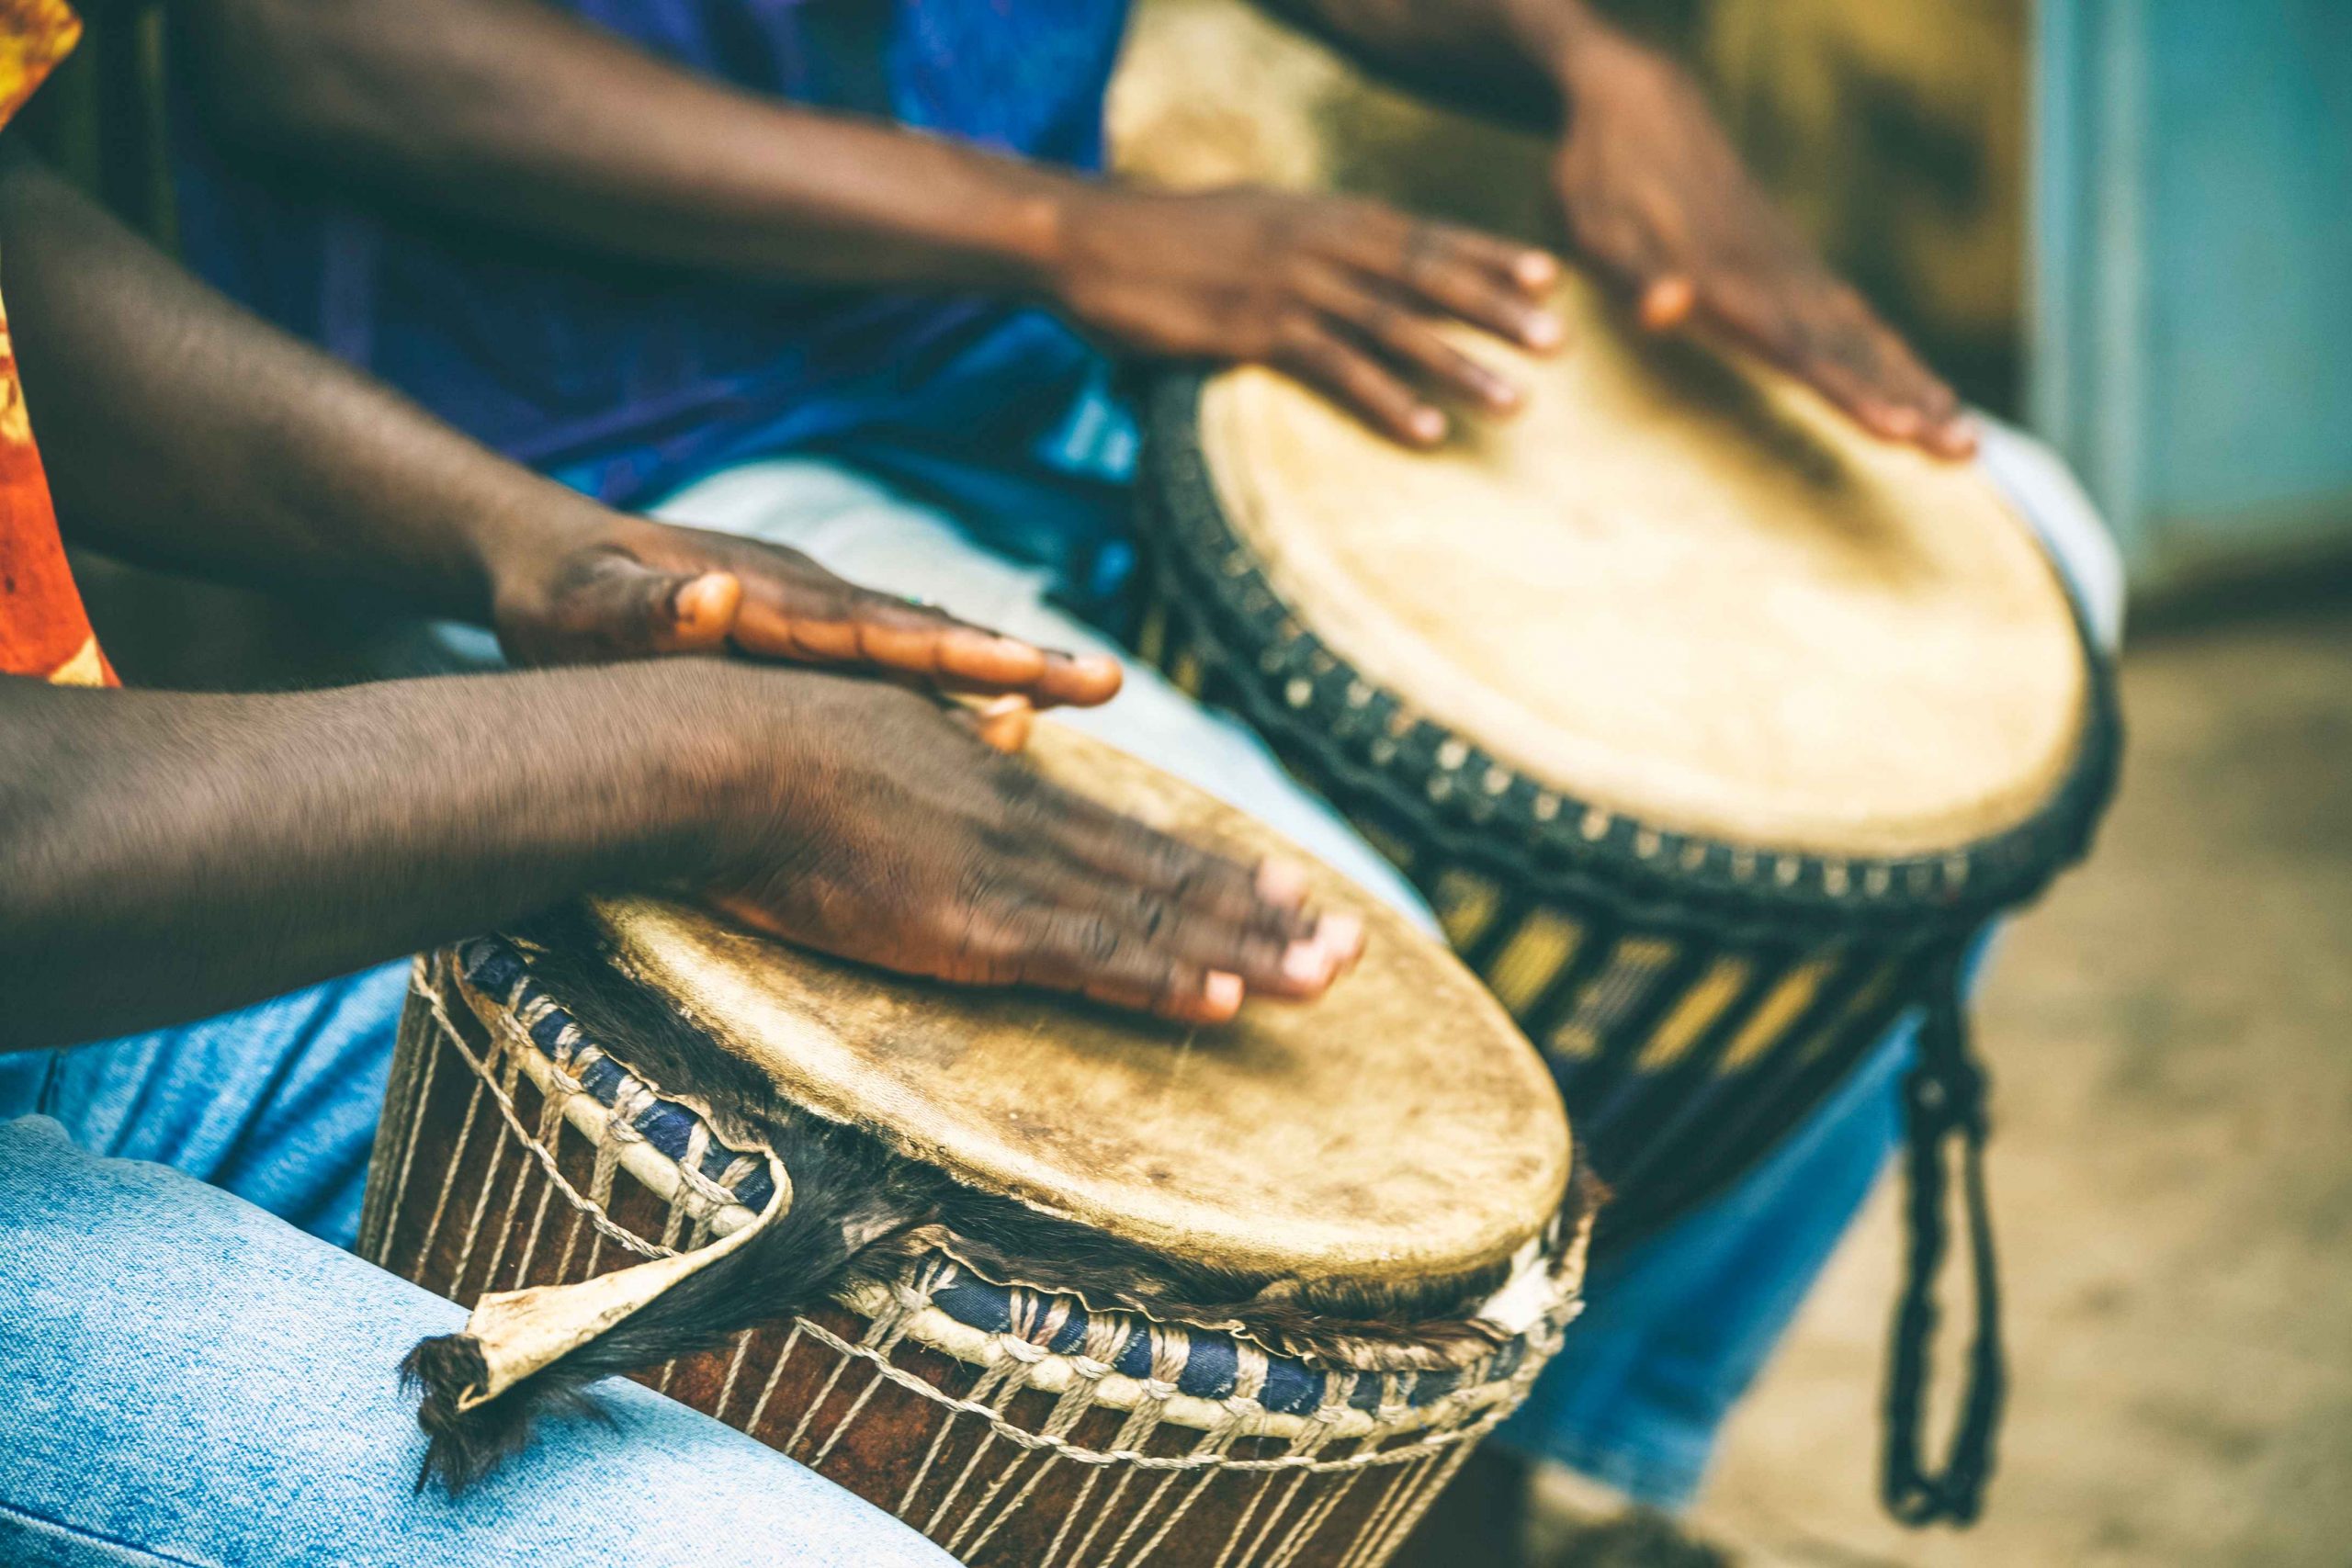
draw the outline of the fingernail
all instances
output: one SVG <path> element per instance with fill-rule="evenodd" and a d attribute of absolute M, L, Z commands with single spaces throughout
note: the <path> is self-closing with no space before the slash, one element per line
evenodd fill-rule
<path fill-rule="evenodd" d="M 1295 862 L 1270 857 L 1260 864 L 1256 877 L 1256 889 L 1260 897 L 1269 903 L 1282 907 L 1295 906 L 1303 900 L 1308 889 L 1308 875 L 1305 867 Z"/>
<path fill-rule="evenodd" d="M 1923 417 L 1915 410 L 1907 407 L 1896 406 L 1885 410 L 1882 415 L 1883 427 L 1888 435 L 1897 440 L 1910 440 L 1919 435 L 1924 428 Z"/>
<path fill-rule="evenodd" d="M 1516 385 L 1498 378 L 1487 378 L 1483 380 L 1483 395 L 1488 403 L 1498 410 L 1506 410 L 1516 406 L 1521 400 L 1521 390 Z"/>
<path fill-rule="evenodd" d="M 1317 940 L 1310 939 L 1292 942 L 1284 951 L 1281 964 L 1282 974 L 1286 981 L 1304 987 L 1317 987 L 1328 984 L 1335 965 L 1334 954 Z"/>
<path fill-rule="evenodd" d="M 708 572 L 682 583 L 673 595 L 672 610 L 673 619 L 688 629 L 701 629 L 703 621 L 722 619 L 726 611 L 726 598 L 732 582 L 731 573 Z"/>
<path fill-rule="evenodd" d="M 1664 331 L 1679 325 L 1688 318 L 1695 306 L 1695 288 L 1690 278 L 1669 276 L 1654 282 L 1644 292 L 1638 310 L 1643 325 L 1652 331 Z"/>
<path fill-rule="evenodd" d="M 1416 410 L 1408 416 L 1408 427 L 1415 438 L 1426 442 L 1435 442 L 1442 438 L 1446 430 L 1446 423 L 1442 415 L 1435 409 L 1424 407 Z"/>
<path fill-rule="evenodd" d="M 1543 252 L 1523 253 L 1514 265 L 1514 276 L 1523 285 L 1532 288 L 1548 286 L 1557 278 L 1559 267 L 1555 259 Z"/>
<path fill-rule="evenodd" d="M 1206 1008 L 1213 1012 L 1227 1016 L 1238 1010 L 1244 994 L 1244 985 L 1239 976 L 1228 972 L 1212 971 L 1206 975 L 1203 996 Z"/>
<path fill-rule="evenodd" d="M 1529 345 L 1537 349 L 1549 349 L 1556 346 L 1564 340 L 1565 329 L 1557 317 L 1545 313 L 1531 316 L 1523 329 L 1523 338 Z"/>
<path fill-rule="evenodd" d="M 1361 955 L 1365 946 L 1365 928 L 1362 917 L 1350 911 L 1340 910 L 1328 913 L 1321 917 L 1315 931 L 1315 941 L 1340 965 L 1352 964 Z"/>

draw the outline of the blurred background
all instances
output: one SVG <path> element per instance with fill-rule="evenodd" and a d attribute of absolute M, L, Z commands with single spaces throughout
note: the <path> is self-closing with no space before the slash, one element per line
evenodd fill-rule
<path fill-rule="evenodd" d="M 1987 1519 L 1967 1535 L 1909 1536 L 1882 1517 L 1872 1495 L 1880 1374 L 1897 1247 L 1891 1190 L 1871 1208 L 1734 1432 L 1699 1511 L 1700 1528 L 1743 1562 L 1801 1564 L 2346 1564 L 2352 1554 L 2352 6 L 2335 0 L 1644 0 L 1608 7 L 1695 65 L 1753 164 L 1821 246 L 1976 404 L 2040 431 L 2070 458 L 2116 529 L 2136 594 L 2122 680 L 2131 739 L 2121 795 L 2095 856 L 2008 935 L 1980 1019 L 1997 1088 L 1994 1186 L 2008 1285 L 2012 1409 Z M 1539 144 L 1427 109 L 1375 87 L 1236 0 L 1144 0 L 1112 103 L 1117 161 L 1134 177 L 1193 186 L 1241 179 L 1343 187 L 1550 242 Z M 89 44 L 34 105 L 34 131 L 69 171 L 167 243 L 171 222 L 155 96 L 161 33 L 152 4 L 96 5 Z M 284 607 L 84 562 L 95 618 L 127 670 L 142 644 L 226 670 L 278 656 L 305 635 Z"/>
<path fill-rule="evenodd" d="M 1987 1517 L 1968 1534 L 1911 1535 L 1883 1517 L 1873 1493 L 1881 1373 L 1899 1236 L 1893 1183 L 1884 1185 L 1731 1436 L 1698 1512 L 1699 1529 L 1742 1562 L 1854 1568 L 1882 1564 L 2346 1564 L 2352 1554 L 2352 6 L 2330 0 L 1657 0 L 1611 8 L 1695 64 L 1751 163 L 1819 244 L 1975 403 L 2041 432 L 2069 457 L 2116 529 L 2136 594 L 2122 679 L 2129 742 L 2121 794 L 2094 856 L 2006 938 L 1978 1021 L 1996 1085 L 1994 1190 L 2007 1289 L 2011 1411 Z M 1343 186 L 1548 241 L 1542 146 L 1381 91 L 1237 0 L 1146 0 L 1112 107 L 1119 160 L 1136 175 L 1189 185 L 1244 178 Z"/>

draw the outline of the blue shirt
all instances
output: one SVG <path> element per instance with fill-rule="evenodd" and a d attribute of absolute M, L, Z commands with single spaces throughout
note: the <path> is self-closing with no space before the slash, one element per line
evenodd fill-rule
<path fill-rule="evenodd" d="M 836 451 L 950 503 L 989 544 L 1055 569 L 1081 592 L 1120 573 L 1132 427 L 1108 395 L 1104 363 L 1064 325 L 1042 311 L 984 299 L 749 282 L 611 261 L 338 198 L 329 186 L 254 176 L 216 156 L 185 112 L 179 181 L 183 248 L 191 265 L 257 312 L 386 380 L 467 432 L 616 506 L 645 505 L 692 479 L 739 461 L 796 450 Z M 568 8 L 662 58 L 742 88 L 817 107 L 873 114 L 1012 154 L 1091 171 L 1102 162 L 1102 97 L 1125 21 L 1125 0 L 563 0 Z"/>

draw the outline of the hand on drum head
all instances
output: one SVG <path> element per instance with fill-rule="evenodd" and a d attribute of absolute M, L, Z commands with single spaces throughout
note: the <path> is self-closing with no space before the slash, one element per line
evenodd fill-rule
<path fill-rule="evenodd" d="M 1267 363 L 1329 395 L 1408 446 L 1432 446 L 1446 435 L 1446 417 L 1433 399 L 1460 400 L 1493 416 L 1513 411 L 1521 389 L 1447 342 L 1439 327 L 1464 321 L 1536 352 L 1558 346 L 1563 327 L 1541 302 L 1558 276 L 1558 262 L 1539 249 L 1471 231 L 1412 219 L 1373 202 L 1247 188 L 1193 194 L 1146 193 L 1114 186 L 1090 186 L 1067 200 L 1052 286 L 1059 306 L 1077 321 L 1126 348 L 1168 357 Z"/>
<path fill-rule="evenodd" d="M 1851 288 L 1833 276 L 1752 181 L 1695 83 L 1673 62 L 1620 36 L 1596 28 L 1570 69 L 1566 127 L 1554 169 L 1569 232 L 1583 254 L 1634 294 L 1645 325 L 1663 332 L 1695 320 L 1719 328 L 1809 382 L 1868 430 L 1955 459 L 1973 453 L 1975 438 L 1953 391 L 1924 366 Z"/>
<path fill-rule="evenodd" d="M 1321 994 L 1363 949 L 1361 919 L 1308 909 L 1304 869 L 1274 861 L 1251 868 L 1195 848 L 1065 791 L 982 742 L 973 726 L 893 685 L 810 674 L 796 676 L 743 716 L 742 734 L 775 737 L 742 820 L 726 830 L 708 898 L 737 919 L 800 944 L 896 970 L 972 985 L 1038 985 L 1177 1020 L 1211 1024 L 1232 1019 L 1247 994 L 1303 1001 Z"/>
<path fill-rule="evenodd" d="M 493 572 L 493 615 L 503 648 L 519 663 L 544 664 L 602 661 L 664 654 L 722 652 L 885 674 L 953 692 L 1023 694 L 1039 706 L 1098 705 L 1117 693 L 1122 676 L 1116 660 L 1047 650 L 968 625 L 933 607 L 866 590 L 836 576 L 800 552 L 752 540 L 635 518 L 615 516 L 591 537 L 568 537 L 556 548 L 517 548 Z"/>

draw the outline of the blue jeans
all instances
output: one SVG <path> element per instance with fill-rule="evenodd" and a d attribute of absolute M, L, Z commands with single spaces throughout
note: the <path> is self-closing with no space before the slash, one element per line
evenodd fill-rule
<path fill-rule="evenodd" d="M 851 1568 L 929 1568 L 950 1560 L 910 1529 L 770 1449 L 635 1384 L 615 1382 L 600 1393 L 616 1423 L 559 1419 L 514 1462 L 458 1504 L 413 1487 L 424 1440 L 392 1370 L 410 1345 L 460 1325 L 462 1311 L 328 1244 L 349 1242 L 405 966 L 391 966 L 305 990 L 205 1024 L 74 1052 L 0 1056 L 0 1110 L 45 1104 L 70 1123 L 30 1113 L 0 1123 L 0 1562 L 17 1568 L 183 1564 L 338 1568 L 501 1568 L 548 1563 L 672 1568 L 787 1563 Z M 310 1235 L 256 1204 L 300 1215 Z M 148 1156 L 184 1161 L 200 1180 Z"/>

